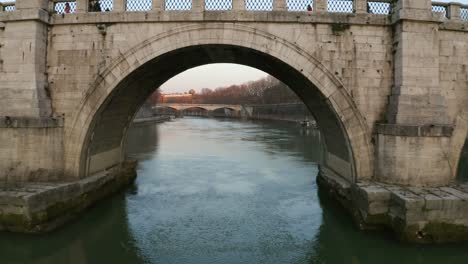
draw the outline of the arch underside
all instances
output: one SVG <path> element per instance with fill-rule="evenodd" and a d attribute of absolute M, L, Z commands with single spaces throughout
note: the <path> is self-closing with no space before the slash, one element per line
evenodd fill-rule
<path fill-rule="evenodd" d="M 179 109 L 173 107 L 167 106 L 156 106 L 156 109 L 170 110 L 172 112 L 177 112 Z"/>
<path fill-rule="evenodd" d="M 457 179 L 458 179 L 463 182 L 468 182 L 468 134 L 467 137 L 461 150 L 460 155 L 457 166 Z"/>
<path fill-rule="evenodd" d="M 227 45 L 198 45 L 180 49 L 167 53 L 152 60 L 139 67 L 123 80 L 113 91 L 101 108 L 93 123 L 92 130 L 92 136 L 88 142 L 85 154 L 85 174 L 89 175 L 112 166 L 121 161 L 123 140 L 127 129 L 134 114 L 154 90 L 166 81 L 176 75 L 191 68 L 210 63 L 233 63 L 245 65 L 259 69 L 268 73 L 282 81 L 294 90 L 307 106 L 316 119 L 320 128 L 324 133 L 327 151 L 343 163 L 349 164 L 353 162 L 345 133 L 336 114 L 327 99 L 304 75 L 274 57 L 258 51 L 237 46 Z M 352 175 L 352 165 L 348 165 L 346 174 Z"/>

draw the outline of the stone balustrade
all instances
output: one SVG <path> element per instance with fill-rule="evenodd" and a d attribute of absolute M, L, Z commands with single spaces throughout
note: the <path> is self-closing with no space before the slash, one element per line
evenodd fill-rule
<path fill-rule="evenodd" d="M 389 15 L 392 11 L 394 0 L 309 0 L 305 1 L 297 0 L 272 0 L 268 1 L 262 0 L 100 0 L 101 12 L 131 12 L 168 11 L 238 11 L 242 10 L 257 11 L 274 11 L 307 12 L 318 13 L 322 12 L 339 13 L 367 13 L 377 15 Z M 468 5 L 464 5 L 456 2 L 447 3 L 443 2 L 432 2 L 432 12 L 437 13 L 442 13 L 447 19 L 468 21 Z M 69 3 L 71 8 L 69 13 L 78 13 L 91 12 L 88 6 L 89 0 L 50 0 L 50 4 L 49 8 L 52 12 L 61 14 L 65 13 L 65 4 Z M 0 3 L 0 12 L 16 11 L 15 1 Z M 312 7 L 312 11 L 307 11 L 308 4 Z"/>
<path fill-rule="evenodd" d="M 468 5 L 463 5 L 459 3 L 455 2 L 445 3 L 447 2 L 432 2 L 432 12 L 437 13 L 443 13 L 443 15 L 447 18 L 451 20 L 463 20 L 468 21 Z"/>
<path fill-rule="evenodd" d="M 16 9 L 15 2 L 13 1 L 9 2 L 6 2 L 0 3 L 0 12 L 8 12 L 15 11 Z"/>

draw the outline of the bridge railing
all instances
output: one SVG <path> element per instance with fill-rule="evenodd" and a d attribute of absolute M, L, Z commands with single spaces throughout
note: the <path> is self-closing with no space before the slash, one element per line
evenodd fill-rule
<path fill-rule="evenodd" d="M 16 9 L 15 1 L 11 1 L 9 2 L 0 2 L 0 12 L 8 12 L 15 11 Z"/>
<path fill-rule="evenodd" d="M 437 13 L 441 13 L 446 17 L 448 18 L 448 12 L 449 4 L 444 2 L 432 2 L 432 12 Z"/>
<path fill-rule="evenodd" d="M 392 13 L 392 7 L 397 0 L 98 0 L 50 0 L 51 5 L 50 8 L 52 12 L 60 14 L 82 12 L 99 12 L 114 11 L 121 12 L 125 11 L 132 12 L 146 12 L 154 10 L 158 11 L 165 10 L 169 11 L 173 10 L 178 11 L 198 10 L 219 11 L 241 10 L 256 11 L 270 11 L 313 12 L 350 13 L 366 13 L 378 15 L 388 15 Z M 432 4 L 432 12 L 437 13 L 442 13 L 445 18 L 452 20 L 461 20 L 468 21 L 468 5 L 458 3 L 434 2 Z M 15 1 L 0 2 L 0 12 L 10 12 L 16 10 L 16 6 Z M 97 8 L 94 1 L 98 1 Z M 66 8 L 67 3 L 71 8 Z"/>
<path fill-rule="evenodd" d="M 437 13 L 441 13 L 447 18 L 453 20 L 461 20 L 468 21 L 468 5 L 457 3 L 452 2 L 448 3 L 444 2 L 434 2 L 436 1 L 432 2 L 432 12 Z"/>
<path fill-rule="evenodd" d="M 394 0 L 370 0 L 372 1 L 367 1 L 367 4 L 366 9 L 367 13 L 372 14 L 387 15 L 391 14 Z"/>
<path fill-rule="evenodd" d="M 76 0 L 65 1 L 63 0 L 52 0 L 53 10 L 54 13 L 63 14 L 67 13 L 66 7 L 67 3 L 70 7 L 68 13 L 76 13 Z"/>

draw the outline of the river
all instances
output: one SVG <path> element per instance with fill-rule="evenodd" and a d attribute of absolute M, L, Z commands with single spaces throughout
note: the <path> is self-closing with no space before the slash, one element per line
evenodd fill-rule
<path fill-rule="evenodd" d="M 315 181 L 321 152 L 319 132 L 312 130 L 304 130 L 291 123 L 267 122 L 195 118 L 183 118 L 175 121 L 151 125 L 137 125 L 130 130 L 127 142 L 128 157 L 139 160 L 137 181 L 128 190 L 99 203 L 73 222 L 49 234 L 37 236 L 0 233 L 0 251 L 1 263 L 9 264 L 24 263 L 185 263 L 189 264 L 232 263 L 299 263 L 361 264 L 388 263 L 409 264 L 468 263 L 468 244 L 436 245 L 411 245 L 396 241 L 391 234 L 382 231 L 366 232 L 357 230 L 344 210 L 318 192 Z"/>

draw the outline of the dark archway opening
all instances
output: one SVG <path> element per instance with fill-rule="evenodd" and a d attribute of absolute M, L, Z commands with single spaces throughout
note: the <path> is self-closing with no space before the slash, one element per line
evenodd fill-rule
<path fill-rule="evenodd" d="M 462 149 L 459 162 L 458 167 L 457 179 L 464 182 L 468 182 L 468 137 L 465 141 L 465 143 Z"/>

